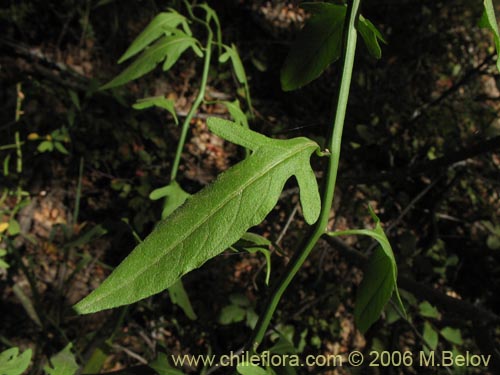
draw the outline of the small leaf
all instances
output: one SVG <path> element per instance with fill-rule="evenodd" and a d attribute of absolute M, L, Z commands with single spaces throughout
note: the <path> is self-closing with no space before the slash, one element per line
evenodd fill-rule
<path fill-rule="evenodd" d="M 170 12 L 164 12 L 157 15 L 139 35 L 121 57 L 117 63 L 121 63 L 140 52 L 150 44 L 163 35 L 171 35 L 179 25 L 183 25 L 184 29 L 188 35 L 191 35 L 190 30 L 187 24 L 187 20 L 185 17 L 173 10 L 168 11 Z"/>
<path fill-rule="evenodd" d="M 32 350 L 30 349 L 25 350 L 20 356 L 18 347 L 14 347 L 3 351 L 0 355 L 0 375 L 20 375 L 24 373 L 28 367 L 30 363 L 32 355 Z"/>
<path fill-rule="evenodd" d="M 247 117 L 243 111 L 241 110 L 239 101 L 235 100 L 234 102 L 225 101 L 219 102 L 222 104 L 227 108 L 231 116 L 236 123 L 247 128 L 249 127 Z"/>
<path fill-rule="evenodd" d="M 182 280 L 178 280 L 178 281 L 168 288 L 169 295 L 172 302 L 180 307 L 184 312 L 188 318 L 196 321 L 197 317 L 193 309 L 188 295 L 183 285 Z"/>
<path fill-rule="evenodd" d="M 176 181 L 172 181 L 170 184 L 164 187 L 154 190 L 150 195 L 150 200 L 157 200 L 165 197 L 164 205 L 161 217 L 164 219 L 174 212 L 177 208 L 181 206 L 191 195 L 184 191 Z"/>
<path fill-rule="evenodd" d="M 156 107 L 162 108 L 168 111 L 173 117 L 176 124 L 178 124 L 178 120 L 177 115 L 175 109 L 175 103 L 173 100 L 167 99 L 163 96 L 157 96 L 155 97 L 150 97 L 138 100 L 132 107 L 135 109 L 140 110 L 148 108 L 155 106 Z"/>
<path fill-rule="evenodd" d="M 55 355 L 50 358 L 50 366 L 48 365 L 44 366 L 44 371 L 49 375 L 74 375 L 79 367 L 71 350 L 73 345 L 70 343 L 61 351 Z"/>
<path fill-rule="evenodd" d="M 67 149 L 65 147 L 61 142 L 56 141 L 55 143 L 54 141 L 54 146 L 56 150 L 57 150 L 61 153 L 65 155 L 69 155 L 69 153 Z"/>
<path fill-rule="evenodd" d="M 318 218 L 321 205 L 316 179 L 309 161 L 311 154 L 319 148 L 315 142 L 303 137 L 286 140 L 272 139 L 223 119 L 209 118 L 207 122 L 209 129 L 217 135 L 252 150 L 252 154 L 247 158 L 219 176 L 216 181 L 193 196 L 182 206 L 160 223 L 154 230 L 114 271 L 98 288 L 74 307 L 81 313 L 88 313 L 132 303 L 168 288 L 183 275 L 200 266 L 232 245 L 251 227 L 260 223 L 276 204 L 285 183 L 291 176 L 295 176 L 298 182 L 305 221 L 312 225 Z"/>
<path fill-rule="evenodd" d="M 463 343 L 463 342 L 460 330 L 458 329 L 453 328 L 449 327 L 444 327 L 440 332 L 441 335 L 449 342 L 453 344 L 460 345 L 464 344 Z"/>
<path fill-rule="evenodd" d="M 430 348 L 432 350 L 436 350 L 438 344 L 438 340 L 439 340 L 438 334 L 429 322 L 425 321 L 424 326 L 423 332 L 423 336 L 424 340 Z"/>
<path fill-rule="evenodd" d="M 440 315 L 439 311 L 427 301 L 423 301 L 419 306 L 419 311 L 420 315 L 424 317 L 437 319 L 441 316 Z"/>
<path fill-rule="evenodd" d="M 165 354 L 160 352 L 155 360 L 147 365 L 158 373 L 158 375 L 184 375 L 183 371 L 178 370 L 171 366 L 166 355 Z"/>
<path fill-rule="evenodd" d="M 223 325 L 228 325 L 228 324 L 240 322 L 244 320 L 246 316 L 246 309 L 236 305 L 232 304 L 223 308 L 219 317 L 219 323 Z"/>
<path fill-rule="evenodd" d="M 383 230 L 379 219 L 370 207 L 370 212 L 372 217 L 375 222 L 375 228 L 371 230 L 359 229 L 361 230 L 350 230 L 327 233 L 331 236 L 352 235 L 365 235 L 371 237 L 379 242 L 380 246 L 376 248 L 370 258 L 367 266 L 365 270 L 363 280 L 359 286 L 357 294 L 354 313 L 356 323 L 360 332 L 365 333 L 368 329 L 379 317 L 382 310 L 393 294 L 398 308 L 403 315 L 406 315 L 405 310 L 401 300 L 397 286 L 397 266 L 393 252 L 389 242 Z"/>
<path fill-rule="evenodd" d="M 21 229 L 18 221 L 12 218 L 9 221 L 8 229 L 7 231 L 9 235 L 14 236 L 20 233 Z"/>
<path fill-rule="evenodd" d="M 153 70 L 161 61 L 164 61 L 163 70 L 167 72 L 175 63 L 186 49 L 191 48 L 198 55 L 202 53 L 197 44 L 197 40 L 190 36 L 179 31 L 174 35 L 162 37 L 155 43 L 141 54 L 133 63 L 115 78 L 100 88 L 102 90 L 119 86 L 129 82 L 138 78 Z"/>
<path fill-rule="evenodd" d="M 382 54 L 380 45 L 379 40 L 386 43 L 380 32 L 377 29 L 369 20 L 360 15 L 359 20 L 358 26 L 358 30 L 370 54 L 377 59 L 380 59 Z"/>
<path fill-rule="evenodd" d="M 496 50 L 498 55 L 500 55 L 500 35 L 494 9 L 493 0 L 484 0 L 483 3 L 484 11 L 480 20 L 479 25 L 480 27 L 488 29 L 492 32 Z M 500 60 L 497 55 L 497 68 L 500 72 Z"/>
<path fill-rule="evenodd" d="M 346 13 L 346 7 L 341 5 L 337 5 L 326 3 L 306 3 L 301 6 L 312 14 L 299 34 L 296 40 L 293 44 L 281 70 L 281 86 L 284 91 L 289 91 L 297 89 L 309 83 L 319 77 L 326 67 L 335 61 L 340 57 L 341 50 L 343 26 Z"/>
<path fill-rule="evenodd" d="M 54 147 L 53 143 L 50 141 L 44 141 L 40 143 L 37 148 L 38 151 L 43 153 L 49 151 L 49 152 L 53 151 Z"/>
<path fill-rule="evenodd" d="M 238 374 L 245 375 L 268 375 L 268 372 L 264 369 L 250 362 L 242 362 L 244 363 L 239 363 L 237 366 L 237 370 Z"/>
<path fill-rule="evenodd" d="M 225 63 L 230 58 L 236 77 L 240 84 L 247 84 L 247 79 L 244 67 L 241 60 L 236 47 L 233 43 L 230 47 L 224 45 L 225 52 L 219 58 L 219 63 Z"/>

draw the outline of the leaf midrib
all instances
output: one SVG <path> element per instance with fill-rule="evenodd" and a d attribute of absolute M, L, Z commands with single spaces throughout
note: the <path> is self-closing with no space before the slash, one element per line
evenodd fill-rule
<path fill-rule="evenodd" d="M 203 219 L 195 225 L 193 225 L 191 230 L 186 231 L 184 235 L 179 237 L 177 241 L 172 243 L 169 247 L 169 249 L 174 249 L 188 237 L 195 232 L 206 222 L 232 200 L 237 195 L 245 190 L 255 182 L 264 176 L 279 165 L 299 154 L 303 151 L 312 146 L 312 142 L 308 142 L 287 157 L 279 160 L 271 165 L 261 173 L 250 179 L 239 189 L 236 190 L 228 196 L 213 210 Z M 141 276 L 150 268 L 154 265 L 158 263 L 171 252 L 163 252 L 160 256 L 153 260 L 148 266 L 144 267 L 131 278 L 129 282 L 124 283 L 118 290 L 122 289 Z M 102 295 L 96 299 L 94 303 L 96 303 L 114 292 L 115 291 L 110 291 L 107 293 Z"/>

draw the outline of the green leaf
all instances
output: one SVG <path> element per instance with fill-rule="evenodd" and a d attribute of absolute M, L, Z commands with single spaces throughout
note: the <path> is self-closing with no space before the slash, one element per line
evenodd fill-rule
<path fill-rule="evenodd" d="M 381 245 L 375 249 L 371 256 L 364 273 L 364 277 L 358 289 L 354 313 L 357 326 L 362 333 L 366 332 L 371 325 L 378 319 L 385 305 L 394 293 L 396 304 L 401 313 L 405 315 L 405 310 L 398 292 L 397 283 L 397 264 L 390 244 L 383 230 L 379 219 L 370 207 L 370 212 L 375 223 L 375 228 L 372 230 L 350 230 L 327 233 L 331 236 L 354 235 L 364 235 L 369 236 L 376 240 Z"/>
<path fill-rule="evenodd" d="M 173 10 L 168 11 L 170 12 L 164 12 L 157 15 L 139 35 L 121 57 L 117 63 L 121 63 L 140 52 L 154 41 L 163 35 L 171 35 L 179 25 L 182 25 L 186 33 L 191 36 L 191 33 L 185 17 Z"/>
<path fill-rule="evenodd" d="M 79 366 L 77 364 L 74 356 L 72 352 L 71 353 L 72 344 L 70 343 L 61 351 L 55 355 L 50 358 L 50 362 L 51 366 L 48 365 L 44 366 L 44 371 L 49 375 L 74 375 L 78 369 Z"/>
<path fill-rule="evenodd" d="M 312 14 L 299 34 L 296 40 L 293 44 L 281 70 L 281 86 L 284 91 L 289 91 L 297 89 L 309 83 L 319 77 L 326 67 L 335 61 L 340 57 L 341 50 L 343 26 L 346 13 L 346 6 L 323 3 L 306 3 L 301 5 L 304 9 Z"/>
<path fill-rule="evenodd" d="M 419 306 L 419 311 L 420 315 L 424 317 L 437 319 L 441 316 L 440 315 L 439 311 L 427 301 L 423 301 Z"/>
<path fill-rule="evenodd" d="M 170 184 L 164 187 L 156 189 L 150 193 L 150 200 L 157 200 L 165 197 L 164 205 L 162 213 L 162 219 L 164 219 L 174 212 L 177 208 L 181 206 L 191 195 L 184 191 L 179 185 L 176 181 L 172 181 Z"/>
<path fill-rule="evenodd" d="M 166 355 L 165 354 L 160 352 L 157 358 L 148 365 L 150 367 L 154 370 L 160 375 L 184 375 L 183 371 L 178 370 L 171 366 Z"/>
<path fill-rule="evenodd" d="M 30 349 L 25 350 L 20 356 L 18 347 L 14 347 L 3 351 L 0 355 L 0 375 L 20 375 L 24 373 L 28 367 L 30 363 L 32 355 L 32 350 Z"/>
<path fill-rule="evenodd" d="M 488 29 L 492 32 L 496 50 L 498 56 L 500 53 L 500 35 L 494 9 L 493 0 L 484 0 L 483 3 L 484 11 L 480 20 L 479 25 L 480 27 Z M 497 56 L 497 68 L 500 72 L 500 60 Z"/>
<path fill-rule="evenodd" d="M 302 3 L 301 7 L 310 12 L 311 16 L 293 44 L 281 70 L 281 86 L 284 91 L 291 91 L 304 86 L 319 77 L 328 66 L 340 58 L 344 24 L 347 6 L 319 2 L 317 3 Z M 360 15 L 357 27 L 360 34 L 371 55 L 378 59 L 382 56 L 379 41 L 386 42 L 381 34 L 369 20 Z"/>
<path fill-rule="evenodd" d="M 197 317 L 193 309 L 188 295 L 183 285 L 182 280 L 179 280 L 168 288 L 169 295 L 172 302 L 180 307 L 184 312 L 188 318 L 196 321 Z"/>
<path fill-rule="evenodd" d="M 53 151 L 54 147 L 53 143 L 50 141 L 43 141 L 38 145 L 37 150 L 42 153 L 44 152 L 51 151 L 49 152 Z"/>
<path fill-rule="evenodd" d="M 190 36 L 179 31 L 174 35 L 161 37 L 157 42 L 143 52 L 134 62 L 115 78 L 100 88 L 102 90 L 119 86 L 138 78 L 153 70 L 160 62 L 164 61 L 163 70 L 167 72 L 175 63 L 186 49 L 191 48 L 197 55 L 203 55 L 197 44 L 197 40 Z"/>
<path fill-rule="evenodd" d="M 222 34 L 220 22 L 219 18 L 217 14 L 208 4 L 205 3 L 197 5 L 197 7 L 204 9 L 206 13 L 206 21 L 208 25 L 212 19 L 215 23 L 216 27 L 216 32 L 217 44 L 219 48 L 219 51 L 222 44 Z"/>
<path fill-rule="evenodd" d="M 429 322 L 425 321 L 424 323 L 423 336 L 424 341 L 425 341 L 431 350 L 436 350 L 438 344 L 438 340 L 439 340 L 438 334 Z"/>
<path fill-rule="evenodd" d="M 310 155 L 318 149 L 318 144 L 304 137 L 287 140 L 271 139 L 225 120 L 210 117 L 207 122 L 210 130 L 222 138 L 252 150 L 252 154 L 247 158 L 219 176 L 216 181 L 193 196 L 181 207 L 161 222 L 154 230 L 114 271 L 103 283 L 100 287 L 74 306 L 81 313 L 90 313 L 132 303 L 168 288 L 186 273 L 200 266 L 232 245 L 251 227 L 260 223 L 276 204 L 285 183 L 291 176 L 295 176 L 298 182 L 305 220 L 311 225 L 317 220 L 321 206 L 317 183 L 309 162 Z"/>
<path fill-rule="evenodd" d="M 156 107 L 162 108 L 168 111 L 173 117 L 176 124 L 178 124 L 178 120 L 177 115 L 175 109 L 175 103 L 173 100 L 167 99 L 163 96 L 155 96 L 137 100 L 137 102 L 131 106 L 135 109 L 140 110 L 148 108 L 155 106 Z"/>
<path fill-rule="evenodd" d="M 249 127 L 248 121 L 247 117 L 243 111 L 241 110 L 239 101 L 235 100 L 234 102 L 226 101 L 221 101 L 220 103 L 222 104 L 228 109 L 229 113 L 233 119 L 236 123 L 247 128 Z"/>
<path fill-rule="evenodd" d="M 460 345 L 464 344 L 463 343 L 463 342 L 460 330 L 458 329 L 453 328 L 449 327 L 444 327 L 440 332 L 441 335 L 449 342 L 453 344 Z"/>
<path fill-rule="evenodd" d="M 382 54 L 380 45 L 379 40 L 385 43 L 386 42 L 381 34 L 373 24 L 367 19 L 360 15 L 359 20 L 358 26 L 358 30 L 370 54 L 377 59 L 380 59 Z"/>
<path fill-rule="evenodd" d="M 250 362 L 242 362 L 244 363 L 239 363 L 237 366 L 237 370 L 238 374 L 245 375 L 268 375 L 268 371 L 258 366 L 253 364 Z"/>
<path fill-rule="evenodd" d="M 19 222 L 13 218 L 12 217 L 9 221 L 9 225 L 7 231 L 9 235 L 14 236 L 20 233 L 21 230 Z"/>
<path fill-rule="evenodd" d="M 236 77 L 240 84 L 247 84 L 247 79 L 244 67 L 241 60 L 236 47 L 233 43 L 230 47 L 226 45 L 223 45 L 225 51 L 219 58 L 219 63 L 226 63 L 230 58 Z"/>
<path fill-rule="evenodd" d="M 227 306 L 222 309 L 218 320 L 220 324 L 225 325 L 242 321 L 246 318 L 246 309 L 236 305 L 232 304 Z"/>

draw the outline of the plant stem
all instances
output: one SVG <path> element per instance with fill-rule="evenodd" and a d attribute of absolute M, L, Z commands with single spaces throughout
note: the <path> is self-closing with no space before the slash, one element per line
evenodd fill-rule
<path fill-rule="evenodd" d="M 184 147 L 190 123 L 194 115 L 203 101 L 205 95 L 206 87 L 210 65 L 213 40 L 213 33 L 211 30 L 209 25 L 204 22 L 208 31 L 207 42 L 205 52 L 204 64 L 200 88 L 197 96 L 182 125 L 181 135 L 179 140 L 173 165 L 171 173 L 171 181 L 175 181 L 176 179 L 179 167 L 182 151 Z"/>
<path fill-rule="evenodd" d="M 281 278 L 276 285 L 269 299 L 264 311 L 260 316 L 250 341 L 251 349 L 256 350 L 263 339 L 272 317 L 283 294 L 294 277 L 299 270 L 319 239 L 325 232 L 327 228 L 330 210 L 333 203 L 334 193 L 339 163 L 342 135 L 350 87 L 354 61 L 357 38 L 356 24 L 361 0 L 354 0 L 349 3 L 344 24 L 344 37 L 342 53 L 342 75 L 336 103 L 336 110 L 332 133 L 328 144 L 331 152 L 326 177 L 323 194 L 322 207 L 319 218 L 312 232 L 305 240 L 304 246 L 294 255 Z"/>

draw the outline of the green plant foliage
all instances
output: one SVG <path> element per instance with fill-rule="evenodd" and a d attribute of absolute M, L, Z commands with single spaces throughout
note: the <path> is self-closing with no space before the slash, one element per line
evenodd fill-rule
<path fill-rule="evenodd" d="M 327 3 L 305 3 L 301 5 L 304 9 L 312 14 L 304 27 L 293 44 L 281 70 L 281 86 L 284 91 L 289 91 L 297 89 L 309 83 L 319 77 L 326 67 L 340 58 L 341 53 L 342 37 L 346 12 L 346 6 Z M 380 58 L 381 52 L 379 41 L 384 41 L 380 33 L 370 21 L 360 16 L 358 24 L 359 31 L 370 53 L 376 58 Z"/>
<path fill-rule="evenodd" d="M 379 317 L 385 305 L 393 294 L 400 313 L 405 314 L 405 310 L 401 300 L 397 286 L 397 266 L 391 246 L 383 230 L 379 219 L 370 207 L 370 212 L 375 223 L 375 228 L 372 230 L 350 230 L 335 232 L 330 232 L 327 234 L 331 236 L 354 235 L 364 235 L 369 236 L 376 240 L 380 246 L 376 248 L 370 258 L 367 266 L 364 272 L 364 278 L 358 289 L 354 313 L 357 327 L 364 334 L 368 329 Z"/>
<path fill-rule="evenodd" d="M 233 120 L 240 125 L 245 127 L 248 128 L 249 126 L 247 117 L 240 107 L 240 104 L 238 100 L 236 100 L 232 102 L 228 101 L 221 101 L 220 103 L 224 105 L 227 109 Z"/>
<path fill-rule="evenodd" d="M 420 304 L 419 305 L 419 314 L 424 317 L 437 319 L 441 316 L 440 315 L 439 311 L 427 301 L 425 301 Z"/>
<path fill-rule="evenodd" d="M 19 347 L 13 347 L 0 353 L 0 375 L 20 375 L 24 373 L 28 367 L 30 363 L 32 355 L 32 350 L 30 349 L 25 350 L 22 354 L 19 355 Z"/>
<path fill-rule="evenodd" d="M 245 375 L 267 375 L 272 374 L 275 372 L 269 372 L 273 370 L 267 370 L 254 364 L 250 362 L 244 362 L 237 365 L 237 369 L 238 374 Z"/>
<path fill-rule="evenodd" d="M 10 267 L 9 264 L 2 259 L 7 253 L 6 249 L 0 249 L 0 269 L 6 269 Z"/>
<path fill-rule="evenodd" d="M 453 344 L 460 345 L 464 344 L 463 343 L 463 342 L 460 330 L 455 328 L 449 327 L 444 327 L 440 332 L 441 335 L 449 342 Z"/>
<path fill-rule="evenodd" d="M 155 107 L 161 108 L 167 110 L 173 117 L 176 124 L 178 125 L 178 120 L 177 115 L 175 109 L 175 103 L 173 100 L 167 99 L 163 96 L 155 96 L 137 100 L 136 104 L 133 104 L 133 108 L 140 110 L 148 108 Z"/>
<path fill-rule="evenodd" d="M 202 57 L 203 53 L 199 47 L 196 39 L 180 31 L 176 31 L 176 34 L 162 37 L 155 43 L 144 51 L 134 62 L 115 78 L 101 87 L 101 90 L 112 88 L 122 85 L 138 78 L 153 70 L 159 63 L 163 61 L 163 70 L 166 71 L 170 69 L 187 49 L 191 48 L 198 56 Z"/>
<path fill-rule="evenodd" d="M 497 54 L 500 54 L 500 35 L 494 9 L 493 0 L 484 0 L 483 3 L 484 10 L 483 14 L 479 23 L 480 27 L 482 27 L 490 30 L 493 34 L 494 41 Z M 500 72 L 500 60 L 497 56 L 497 68 Z"/>
<path fill-rule="evenodd" d="M 181 371 L 171 366 L 166 355 L 165 354 L 160 352 L 155 360 L 150 363 L 149 364 L 149 368 L 150 367 L 158 373 L 158 375 L 183 375 L 185 374 Z"/>
<path fill-rule="evenodd" d="M 132 303 L 168 288 L 183 275 L 198 267 L 233 244 L 251 227 L 260 223 L 274 206 L 286 181 L 292 176 L 296 177 L 300 190 L 300 195 L 304 216 L 308 223 L 314 223 L 318 217 L 321 204 L 316 179 L 308 161 L 312 153 L 318 150 L 318 144 L 304 137 L 287 140 L 274 140 L 225 120 L 210 118 L 208 122 L 209 129 L 222 138 L 253 150 L 252 155 L 221 175 L 215 182 L 192 197 L 181 207 L 159 224 L 151 234 L 123 261 L 100 287 L 75 306 L 80 313 L 90 313 Z"/>
<path fill-rule="evenodd" d="M 44 370 L 47 375 L 74 375 L 78 369 L 78 365 L 72 352 L 71 353 L 72 344 L 70 343 L 61 351 L 50 358 L 50 366 L 48 365 L 44 366 Z"/>
<path fill-rule="evenodd" d="M 266 261 L 266 285 L 269 285 L 270 278 L 271 272 L 271 251 L 267 248 L 271 245 L 271 241 L 264 237 L 250 232 L 246 232 L 234 247 L 240 247 L 244 250 L 248 252 L 253 254 L 259 252 L 265 257 Z"/>
<path fill-rule="evenodd" d="M 247 84 L 247 79 L 244 67 L 237 51 L 236 46 L 232 43 L 231 47 L 224 45 L 225 52 L 219 56 L 219 63 L 225 63 L 230 59 L 236 76 L 239 83 L 243 84 Z"/>
<path fill-rule="evenodd" d="M 197 318 L 192 306 L 190 300 L 181 280 L 179 280 L 169 287 L 168 290 L 172 303 L 178 305 L 184 312 L 188 318 L 192 320 L 196 320 Z"/>
<path fill-rule="evenodd" d="M 436 331 L 428 321 L 424 322 L 423 334 L 423 338 L 431 350 L 436 350 L 438 343 L 439 337 L 437 332 Z"/>
<path fill-rule="evenodd" d="M 186 34 L 191 35 L 191 32 L 186 18 L 172 9 L 168 12 L 164 12 L 157 15 L 140 34 L 139 34 L 126 51 L 119 59 L 118 64 L 123 62 L 140 52 L 149 45 L 163 35 L 171 35 L 175 33 L 178 26 L 181 25 Z"/>
<path fill-rule="evenodd" d="M 156 200 L 164 198 L 164 204 L 162 214 L 161 216 L 163 220 L 172 213 L 186 201 L 191 195 L 184 191 L 176 181 L 172 181 L 170 184 L 164 187 L 153 190 L 149 196 L 151 200 Z"/>

